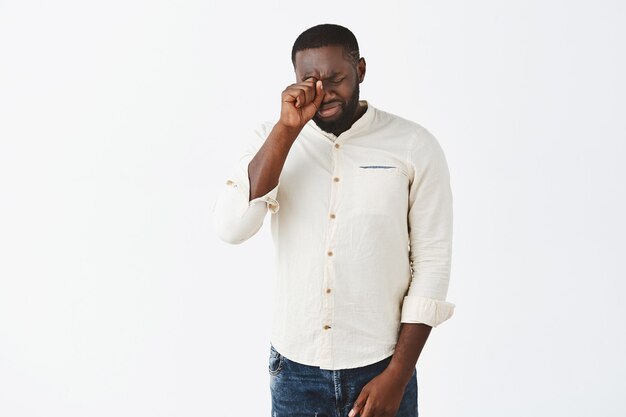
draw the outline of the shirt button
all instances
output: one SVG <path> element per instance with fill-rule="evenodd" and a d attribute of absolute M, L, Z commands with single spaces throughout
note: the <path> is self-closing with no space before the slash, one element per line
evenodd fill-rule
<path fill-rule="evenodd" d="M 336 143 L 335 143 L 334 147 L 337 149 L 341 148 L 340 147 L 340 144 Z"/>
<path fill-rule="evenodd" d="M 327 330 L 331 328 L 329 325 L 325 325 L 323 326 L 324 330 Z"/>
<path fill-rule="evenodd" d="M 328 287 L 326 290 L 326 293 L 330 293 L 331 291 L 330 287 L 329 289 Z"/>
<path fill-rule="evenodd" d="M 335 219 L 336 217 L 337 216 L 333 213 L 331 213 L 330 216 L 331 219 Z"/>
<path fill-rule="evenodd" d="M 333 180 L 335 182 L 339 182 L 339 177 L 334 177 Z"/>
<path fill-rule="evenodd" d="M 329 256 L 333 256 L 333 252 L 332 251 L 328 251 L 327 254 Z"/>

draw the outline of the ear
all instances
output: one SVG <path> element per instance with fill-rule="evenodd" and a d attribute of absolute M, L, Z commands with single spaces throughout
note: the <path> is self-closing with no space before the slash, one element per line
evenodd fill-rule
<path fill-rule="evenodd" d="M 358 60 L 357 67 L 357 74 L 359 82 L 360 83 L 362 83 L 364 79 L 366 71 L 366 63 L 365 59 L 362 57 Z"/>

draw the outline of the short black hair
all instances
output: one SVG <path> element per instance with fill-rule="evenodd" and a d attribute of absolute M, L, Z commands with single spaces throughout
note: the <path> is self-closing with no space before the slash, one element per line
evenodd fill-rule
<path fill-rule="evenodd" d="M 291 56 L 292 62 L 295 68 L 295 61 L 296 53 L 303 50 L 323 47 L 326 46 L 343 46 L 345 58 L 351 60 L 355 66 L 360 58 L 358 43 L 354 34 L 348 29 L 342 26 L 334 24 L 321 24 L 310 28 L 301 33 L 293 44 Z"/>

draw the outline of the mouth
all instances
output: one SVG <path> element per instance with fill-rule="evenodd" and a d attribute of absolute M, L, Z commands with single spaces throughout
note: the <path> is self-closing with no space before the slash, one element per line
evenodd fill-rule
<path fill-rule="evenodd" d="M 340 112 L 342 107 L 341 103 L 339 102 L 332 102 L 321 106 L 317 113 L 321 118 L 329 118 L 334 116 Z"/>

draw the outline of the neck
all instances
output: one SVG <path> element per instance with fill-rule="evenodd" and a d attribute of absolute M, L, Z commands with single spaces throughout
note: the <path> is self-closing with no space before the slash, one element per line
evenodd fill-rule
<path fill-rule="evenodd" d="M 363 115 L 366 111 L 368 107 L 367 102 L 363 100 L 360 100 L 357 107 L 355 113 L 352 124 L 362 117 Z"/>

